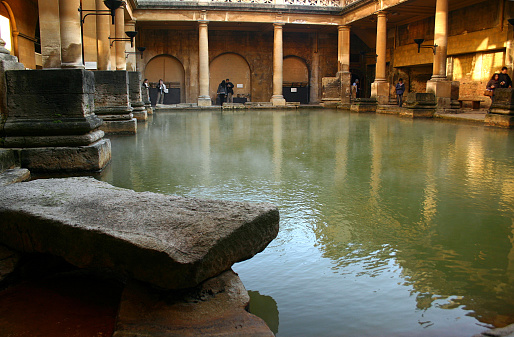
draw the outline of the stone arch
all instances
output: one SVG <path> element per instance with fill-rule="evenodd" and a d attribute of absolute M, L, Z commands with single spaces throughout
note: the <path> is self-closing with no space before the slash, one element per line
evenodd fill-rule
<path fill-rule="evenodd" d="M 251 88 L 251 73 L 249 64 L 243 56 L 235 53 L 224 53 L 219 55 L 212 60 L 210 64 L 210 84 L 209 90 L 211 98 L 216 103 L 216 94 L 218 86 L 222 80 L 229 78 L 234 85 L 234 102 L 239 101 L 235 98 L 244 98 L 250 100 Z"/>
<path fill-rule="evenodd" d="M 185 102 L 185 71 L 182 63 L 176 58 L 170 55 L 163 54 L 156 56 L 149 60 L 145 67 L 142 75 L 143 79 L 147 78 L 149 81 L 152 88 L 158 83 L 159 79 L 163 79 L 164 82 L 169 89 L 169 93 L 165 97 L 164 104 L 174 104 L 182 102 Z M 156 90 L 150 90 L 152 100 L 152 94 L 157 95 Z"/>
<path fill-rule="evenodd" d="M 304 59 L 297 56 L 290 55 L 283 58 L 283 95 L 287 102 L 299 102 L 303 104 L 309 103 L 309 93 L 310 73 L 306 62 Z"/>

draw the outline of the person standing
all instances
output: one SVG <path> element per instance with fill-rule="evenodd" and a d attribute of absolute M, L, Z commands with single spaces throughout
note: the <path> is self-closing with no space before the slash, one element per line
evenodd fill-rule
<path fill-rule="evenodd" d="M 227 95 L 227 102 L 229 103 L 233 103 L 233 98 L 234 90 L 233 92 L 234 85 L 227 77 L 226 81 Z"/>
<path fill-rule="evenodd" d="M 162 79 L 159 79 L 159 83 L 157 87 L 158 89 L 157 105 L 158 104 L 163 104 L 164 96 L 167 91 L 167 89 Z"/>
<path fill-rule="evenodd" d="M 507 72 L 508 70 L 508 68 L 507 67 L 503 67 L 500 74 L 499 75 L 499 88 L 511 88 L 512 86 L 512 81 L 510 77 Z"/>
<path fill-rule="evenodd" d="M 225 80 L 221 80 L 223 81 L 219 84 L 217 91 L 217 93 L 219 97 L 220 105 L 222 106 L 225 100 L 225 99 L 227 92 L 227 88 Z"/>
<path fill-rule="evenodd" d="M 351 93 L 352 99 L 354 99 L 358 97 L 358 89 L 359 81 L 360 80 L 356 79 L 355 80 L 351 87 Z"/>
<path fill-rule="evenodd" d="M 396 89 L 397 99 L 397 103 L 399 107 L 402 107 L 403 101 L 403 95 L 405 91 L 405 85 L 402 78 L 400 78 L 397 83 L 395 89 Z"/>

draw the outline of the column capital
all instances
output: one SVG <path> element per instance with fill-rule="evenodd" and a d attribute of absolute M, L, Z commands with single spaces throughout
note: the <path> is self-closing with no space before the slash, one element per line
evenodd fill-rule
<path fill-rule="evenodd" d="M 285 24 L 284 22 L 274 22 L 273 25 L 275 28 L 279 28 L 281 29 Z"/>
<path fill-rule="evenodd" d="M 376 13 L 377 17 L 382 17 L 387 18 L 387 13 L 383 11 L 379 11 Z"/>
<path fill-rule="evenodd" d="M 210 21 L 205 19 L 202 19 L 198 20 L 199 25 L 203 26 L 207 26 L 209 22 Z"/>
<path fill-rule="evenodd" d="M 338 31 L 347 31 L 351 30 L 351 26 L 349 25 L 339 25 L 338 27 Z"/>

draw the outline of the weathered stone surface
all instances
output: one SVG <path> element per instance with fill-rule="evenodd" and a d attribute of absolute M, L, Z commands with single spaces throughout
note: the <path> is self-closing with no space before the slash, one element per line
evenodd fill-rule
<path fill-rule="evenodd" d="M 128 73 L 129 85 L 129 98 L 131 103 L 136 102 L 142 102 L 141 89 L 141 73 L 136 71 L 129 71 Z"/>
<path fill-rule="evenodd" d="M 109 134 L 135 134 L 137 131 L 137 122 L 136 118 L 132 118 L 128 120 L 113 120 L 115 121 L 108 120 L 104 121 L 103 125 L 101 126 L 101 130 Z"/>
<path fill-rule="evenodd" d="M 501 114 L 487 113 L 485 117 L 485 124 L 489 126 L 499 127 L 506 128 L 514 128 L 514 115 L 507 115 Z"/>
<path fill-rule="evenodd" d="M 75 146 L 87 146 L 103 138 L 105 134 L 102 130 L 97 130 L 81 135 L 68 135 L 46 136 L 21 136 L 17 137 L 15 136 L 6 138 L 3 146 L 16 148 L 21 147 L 25 148 L 30 147 L 49 147 L 62 146 L 66 147 Z"/>
<path fill-rule="evenodd" d="M 7 277 L 12 273 L 13 273 L 20 258 L 20 256 L 16 253 L 4 246 L 0 245 L 0 284 Z"/>
<path fill-rule="evenodd" d="M 351 111 L 358 112 L 376 112 L 377 106 L 377 100 L 374 98 L 356 98 L 352 103 L 350 109 Z"/>
<path fill-rule="evenodd" d="M 79 267 L 108 268 L 127 276 L 168 289 L 191 287 L 230 268 L 233 263 L 248 259 L 265 248 L 277 236 L 279 216 L 277 208 L 270 204 L 252 204 L 235 202 L 199 200 L 151 193 L 140 193 L 115 187 L 91 178 L 68 178 L 29 181 L 0 188 L 0 243 L 21 252 L 45 252 L 64 257 L 69 262 Z"/>
<path fill-rule="evenodd" d="M 506 115 L 514 115 L 514 89 L 510 88 L 499 88 L 494 91 L 494 100 L 490 106 L 489 113 L 495 114 Z"/>
<path fill-rule="evenodd" d="M 143 336 L 236 336 L 274 336 L 263 320 L 245 310 L 249 302 L 249 296 L 240 279 L 233 271 L 229 270 L 214 278 L 209 279 L 197 287 L 187 291 L 173 294 L 151 289 L 133 283 L 128 285 L 123 293 L 114 337 Z"/>
<path fill-rule="evenodd" d="M 95 94 L 95 107 L 97 111 L 107 107 L 125 107 L 129 109 L 128 72 L 119 70 L 120 71 L 95 71 L 94 76 L 96 89 Z"/>
<path fill-rule="evenodd" d="M 498 328 L 486 331 L 482 333 L 474 335 L 473 337 L 514 337 L 514 324 L 501 328 Z"/>
<path fill-rule="evenodd" d="M 0 186 L 4 186 L 15 183 L 29 180 L 30 178 L 30 172 L 28 169 L 20 168 L 14 168 L 16 169 L 11 169 L 4 171 L 0 173 Z"/>
<path fill-rule="evenodd" d="M 14 151 L 10 149 L 1 149 L 0 147 L 0 172 L 2 172 L 8 169 L 11 169 L 17 166 L 19 166 L 19 160 L 17 152 Z"/>
<path fill-rule="evenodd" d="M 50 147 L 26 148 L 18 150 L 20 158 L 21 166 L 35 172 L 77 172 L 84 171 L 86 172 L 102 170 L 111 160 L 111 144 L 109 139 L 102 139 L 88 146 L 64 147 Z"/>
<path fill-rule="evenodd" d="M 406 100 L 404 105 L 406 109 L 401 109 L 400 116 L 406 117 L 417 118 L 430 118 L 434 116 L 438 103 L 434 94 L 432 93 L 409 93 Z"/>

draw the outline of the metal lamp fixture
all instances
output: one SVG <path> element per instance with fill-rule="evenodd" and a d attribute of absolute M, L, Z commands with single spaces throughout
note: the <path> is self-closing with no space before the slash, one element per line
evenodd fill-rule
<path fill-rule="evenodd" d="M 144 47 L 137 47 L 138 52 L 129 52 L 125 51 L 125 57 L 128 58 L 128 55 L 131 54 L 139 54 L 141 55 L 141 59 L 143 59 L 143 52 L 147 49 Z"/>
<path fill-rule="evenodd" d="M 130 41 L 131 43 L 131 47 L 133 47 L 133 44 L 134 38 L 137 34 L 139 32 L 135 31 L 126 31 L 125 34 L 129 37 L 127 38 L 112 38 L 110 37 L 107 39 L 111 40 L 110 47 L 112 47 L 115 41 Z"/>
<path fill-rule="evenodd" d="M 420 53 L 420 49 L 423 48 L 428 48 L 432 49 L 434 55 L 436 55 L 436 49 L 438 46 L 437 44 L 431 45 L 421 45 L 424 41 L 424 39 L 414 39 L 414 41 L 418 46 L 418 53 Z"/>

